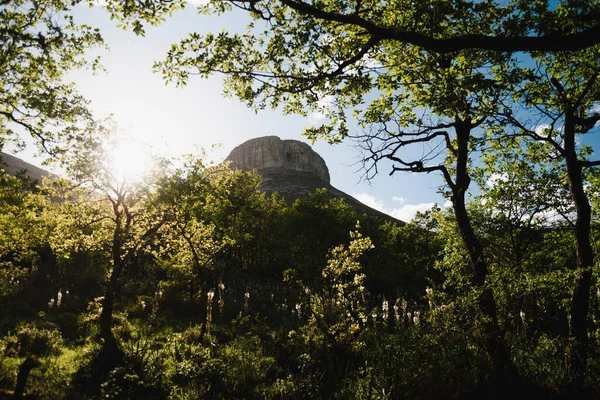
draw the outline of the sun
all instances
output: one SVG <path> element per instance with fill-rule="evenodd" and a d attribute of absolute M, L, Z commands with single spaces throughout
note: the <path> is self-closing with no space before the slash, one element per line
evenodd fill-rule
<path fill-rule="evenodd" d="M 126 138 L 116 143 L 113 150 L 110 154 L 109 161 L 111 170 L 115 178 L 120 182 L 134 182 L 143 180 L 145 176 L 149 173 L 152 168 L 152 158 L 149 146 L 129 138 Z"/>

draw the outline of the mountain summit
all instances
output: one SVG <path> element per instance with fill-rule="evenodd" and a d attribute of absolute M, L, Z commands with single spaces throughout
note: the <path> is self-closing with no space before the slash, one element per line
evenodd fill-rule
<path fill-rule="evenodd" d="M 289 204 L 319 189 L 325 188 L 329 197 L 343 198 L 351 205 L 359 210 L 391 220 L 399 221 L 390 216 L 368 207 L 349 195 L 337 189 L 331 185 L 329 171 L 323 158 L 306 143 L 295 140 L 283 140 L 276 136 L 266 136 L 249 140 L 234 148 L 225 160 L 231 162 L 230 167 L 247 171 L 256 169 L 262 177 L 261 190 L 267 193 L 278 192 Z"/>
<path fill-rule="evenodd" d="M 306 172 L 311 173 L 328 183 L 330 182 L 329 172 L 326 164 L 322 157 L 312 150 L 310 146 L 303 142 L 295 140 L 282 140 L 276 136 L 266 136 L 249 140 L 233 149 L 226 160 L 231 161 L 232 167 L 244 170 L 251 170 L 255 168 L 261 170 L 275 168 L 298 172 Z"/>

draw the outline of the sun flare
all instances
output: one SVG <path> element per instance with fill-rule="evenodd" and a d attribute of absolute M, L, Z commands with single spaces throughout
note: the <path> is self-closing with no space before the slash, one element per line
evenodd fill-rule
<path fill-rule="evenodd" d="M 152 164 L 152 158 L 148 146 L 130 139 L 119 142 L 110 156 L 110 167 L 116 179 L 121 182 L 128 181 L 135 181 L 143 179 L 146 174 L 151 170 Z"/>

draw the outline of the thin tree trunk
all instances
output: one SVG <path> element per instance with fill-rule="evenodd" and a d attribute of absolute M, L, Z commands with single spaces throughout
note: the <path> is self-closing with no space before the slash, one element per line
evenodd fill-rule
<path fill-rule="evenodd" d="M 486 320 L 484 324 L 485 344 L 486 349 L 494 365 L 498 387 L 506 388 L 519 382 L 517 370 L 512 361 L 510 353 L 506 345 L 498 324 L 497 311 L 496 305 L 492 291 L 489 287 L 485 287 L 485 281 L 488 274 L 487 264 L 484 259 L 480 242 L 476 236 L 470 223 L 463 199 L 463 201 L 453 201 L 455 215 L 460 233 L 473 267 L 473 280 L 476 287 L 482 289 L 477 299 L 480 308 Z"/>
<path fill-rule="evenodd" d="M 113 269 L 106 287 L 104 299 L 102 303 L 102 311 L 100 317 L 100 336 L 104 343 L 104 349 L 109 355 L 113 353 L 118 353 L 118 346 L 112 331 L 115 294 L 118 281 L 121 273 L 125 266 L 122 254 L 122 237 L 123 229 L 122 225 L 124 212 L 119 209 L 122 205 L 121 197 L 115 201 L 112 201 L 115 218 L 115 226 L 113 234 L 112 247 L 112 259 Z M 131 221 L 131 215 L 125 212 L 126 222 L 127 226 Z"/>
<path fill-rule="evenodd" d="M 200 342 L 203 342 L 207 329 L 207 295 L 208 291 L 206 282 L 201 283 L 201 292 L 199 298 L 198 305 L 198 309 L 201 327 L 200 338 Z"/>
<path fill-rule="evenodd" d="M 118 346 L 112 331 L 114 306 L 115 295 L 117 283 L 123 267 L 120 264 L 114 267 L 105 291 L 105 295 L 102 304 L 102 311 L 100 317 L 100 336 L 104 342 L 104 346 L 109 350 L 116 350 Z"/>
<path fill-rule="evenodd" d="M 469 140 L 472 127 L 469 122 L 457 120 L 456 127 L 457 138 L 455 183 L 451 186 L 453 195 L 452 200 L 455 216 L 462 240 L 468 253 L 473 269 L 473 281 L 475 286 L 482 289 L 477 300 L 485 320 L 484 326 L 485 346 L 495 369 L 498 388 L 509 390 L 520 381 L 517 370 L 512 361 L 511 356 L 498 324 L 496 303 L 491 289 L 485 286 L 485 282 L 488 275 L 488 269 L 483 253 L 481 244 L 472 226 L 466 207 L 465 197 L 471 180 L 468 172 Z"/>
<path fill-rule="evenodd" d="M 591 243 L 591 209 L 588 198 L 584 189 L 582 170 L 575 147 L 575 125 L 572 111 L 567 111 L 565 118 L 565 158 L 570 192 L 576 212 L 576 221 L 574 231 L 576 246 L 577 268 L 569 312 L 569 336 L 572 341 L 568 354 L 568 363 L 570 368 L 571 382 L 575 390 L 582 388 L 587 368 L 588 346 L 589 341 L 588 337 L 587 320 L 589 308 L 589 301 L 592 277 L 592 268 L 594 264 L 594 255 Z"/>
<path fill-rule="evenodd" d="M 41 365 L 35 356 L 28 356 L 25 360 L 19 367 L 19 371 L 17 377 L 17 381 L 13 395 L 13 398 L 18 399 L 22 399 L 24 394 L 27 383 L 31 370 Z"/>

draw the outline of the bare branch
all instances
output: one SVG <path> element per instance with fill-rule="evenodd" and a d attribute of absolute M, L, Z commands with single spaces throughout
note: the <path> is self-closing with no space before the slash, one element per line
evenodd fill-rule
<path fill-rule="evenodd" d="M 539 134 L 534 130 L 527 127 L 520 121 L 516 118 L 511 115 L 504 114 L 503 116 L 509 123 L 521 131 L 518 133 L 512 134 L 513 137 L 529 137 L 537 141 L 543 141 L 548 143 L 552 145 L 557 151 L 560 155 L 564 157 L 565 153 L 565 149 L 555 140 L 549 136 L 543 136 Z M 550 130 L 554 131 L 554 127 Z"/>

